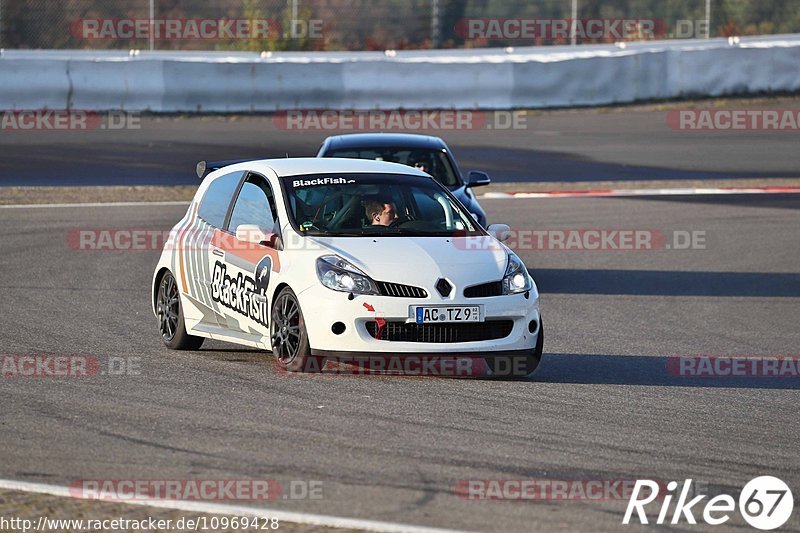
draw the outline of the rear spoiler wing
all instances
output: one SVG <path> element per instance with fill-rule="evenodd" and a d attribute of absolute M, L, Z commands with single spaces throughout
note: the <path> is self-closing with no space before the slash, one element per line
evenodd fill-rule
<path fill-rule="evenodd" d="M 231 165 L 252 161 L 252 159 L 243 159 L 239 160 L 233 160 L 213 162 L 199 161 L 196 167 L 196 172 L 199 179 L 203 179 L 212 172 Z"/>

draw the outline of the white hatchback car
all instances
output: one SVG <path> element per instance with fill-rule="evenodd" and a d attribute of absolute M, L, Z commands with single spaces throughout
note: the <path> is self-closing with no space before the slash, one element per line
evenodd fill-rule
<path fill-rule="evenodd" d="M 184 217 L 172 231 L 153 275 L 152 301 L 163 342 L 171 349 L 198 349 L 206 337 L 272 351 L 280 365 L 289 369 L 321 368 L 325 358 L 347 359 L 414 356 L 483 358 L 490 373 L 519 377 L 532 375 L 542 358 L 543 336 L 537 287 L 522 261 L 501 242 L 509 228 L 502 225 L 482 229 L 451 193 L 426 174 L 408 166 L 364 160 L 307 158 L 254 161 L 219 167 L 205 177 Z M 198 174 L 206 175 L 202 162 Z"/>

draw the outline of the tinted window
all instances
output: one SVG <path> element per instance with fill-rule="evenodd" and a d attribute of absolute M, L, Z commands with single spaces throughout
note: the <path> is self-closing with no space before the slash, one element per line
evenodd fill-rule
<path fill-rule="evenodd" d="M 230 231 L 235 232 L 237 227 L 244 224 L 256 225 L 263 229 L 271 231 L 275 225 L 274 204 L 274 199 L 271 188 L 265 179 L 259 176 L 252 176 L 244 183 L 235 204 L 229 226 Z"/>
<path fill-rule="evenodd" d="M 302 234 L 320 236 L 370 237 L 382 236 L 410 236 L 433 237 L 482 235 L 481 231 L 464 209 L 440 184 L 429 178 L 410 175 L 364 174 L 346 175 L 312 175 L 283 178 L 283 184 L 288 202 L 290 219 Z"/>
<path fill-rule="evenodd" d="M 418 189 L 414 189 L 412 193 L 418 211 L 421 218 L 431 218 L 436 216 L 440 212 L 442 208 L 439 202 L 432 196 L 425 191 Z"/>
<path fill-rule="evenodd" d="M 360 148 L 333 150 L 328 152 L 324 157 L 364 159 L 390 162 L 402 164 L 417 168 L 429 174 L 442 184 L 451 188 L 460 187 L 460 182 L 445 152 L 441 150 L 377 147 L 373 148 Z"/>
<path fill-rule="evenodd" d="M 214 180 L 209 187 L 204 196 L 199 208 L 198 213 L 200 217 L 211 225 L 218 228 L 223 228 L 225 219 L 232 199 L 237 189 L 244 172 L 242 171 L 228 174 Z"/>

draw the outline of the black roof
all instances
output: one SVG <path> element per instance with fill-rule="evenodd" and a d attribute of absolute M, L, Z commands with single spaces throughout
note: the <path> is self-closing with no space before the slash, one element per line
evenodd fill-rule
<path fill-rule="evenodd" d="M 363 148 L 384 147 L 418 149 L 446 149 L 447 147 L 443 140 L 437 137 L 415 134 L 393 133 L 360 133 L 358 134 L 349 134 L 330 137 L 328 147 L 331 149 L 344 149 Z"/>

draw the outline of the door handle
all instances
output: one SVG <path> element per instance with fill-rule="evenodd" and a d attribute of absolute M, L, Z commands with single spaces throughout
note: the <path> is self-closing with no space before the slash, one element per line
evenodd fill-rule
<path fill-rule="evenodd" d="M 219 249 L 213 249 L 212 252 L 213 255 L 220 257 L 224 257 L 224 255 L 225 255 L 223 251 Z"/>

